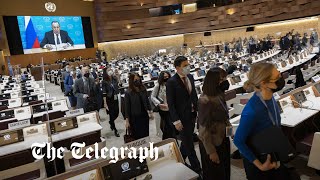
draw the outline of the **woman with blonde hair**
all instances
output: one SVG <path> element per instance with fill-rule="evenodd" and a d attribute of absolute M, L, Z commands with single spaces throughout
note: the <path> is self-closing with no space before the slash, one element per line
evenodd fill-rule
<path fill-rule="evenodd" d="M 253 65 L 252 66 L 248 76 L 248 80 L 245 84 L 244 88 L 248 90 L 254 90 L 255 92 L 246 105 L 241 115 L 240 123 L 235 135 L 234 142 L 238 148 L 243 157 L 243 161 L 247 177 L 248 180 L 281 179 L 290 179 L 288 171 L 284 165 L 271 161 L 271 155 L 267 155 L 255 154 L 251 148 L 246 144 L 250 138 L 263 131 L 274 126 L 281 127 L 281 120 L 279 107 L 274 98 L 272 93 L 279 91 L 285 86 L 285 82 L 280 73 L 273 64 L 267 63 L 258 63 Z M 274 141 L 271 138 L 270 141 Z"/>

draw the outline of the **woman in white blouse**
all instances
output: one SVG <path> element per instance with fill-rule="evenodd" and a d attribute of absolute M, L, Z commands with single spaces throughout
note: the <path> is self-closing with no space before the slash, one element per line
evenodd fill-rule
<path fill-rule="evenodd" d="M 175 130 L 170 118 L 169 110 L 166 97 L 166 84 L 167 80 L 171 77 L 170 73 L 166 71 L 162 71 L 159 76 L 158 80 L 158 84 L 156 84 L 153 90 L 151 95 L 151 99 L 154 105 L 159 107 L 159 115 L 160 113 L 161 121 L 160 126 L 163 133 L 162 139 L 173 138 L 175 138 Z"/>

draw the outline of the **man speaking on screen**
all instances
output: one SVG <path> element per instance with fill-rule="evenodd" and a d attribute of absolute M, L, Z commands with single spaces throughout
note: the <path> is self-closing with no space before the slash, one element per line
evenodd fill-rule
<path fill-rule="evenodd" d="M 50 31 L 46 32 L 44 37 L 41 43 L 40 44 L 41 48 L 44 48 L 49 50 L 56 49 L 58 50 L 60 46 L 60 48 L 66 49 L 69 47 L 74 45 L 73 41 L 72 40 L 69 36 L 67 32 L 63 30 L 60 30 L 60 25 L 58 21 L 54 21 L 51 23 L 52 27 L 52 31 Z"/>

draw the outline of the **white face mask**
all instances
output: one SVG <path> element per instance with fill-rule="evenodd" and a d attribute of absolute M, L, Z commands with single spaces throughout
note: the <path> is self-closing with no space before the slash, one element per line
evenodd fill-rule
<path fill-rule="evenodd" d="M 183 68 L 182 67 L 182 72 L 185 76 L 189 74 L 190 74 L 190 69 L 191 71 L 190 65 L 187 66 Z"/>
<path fill-rule="evenodd" d="M 70 72 L 71 77 L 74 73 L 74 71 L 70 71 Z"/>
<path fill-rule="evenodd" d="M 113 75 L 113 71 L 109 71 L 107 72 L 109 76 L 112 76 Z"/>

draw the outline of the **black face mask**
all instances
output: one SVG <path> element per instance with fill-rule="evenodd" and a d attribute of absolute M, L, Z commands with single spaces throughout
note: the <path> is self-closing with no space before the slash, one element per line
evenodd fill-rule
<path fill-rule="evenodd" d="M 85 73 L 84 76 L 84 77 L 89 78 L 90 73 L 89 75 L 89 73 Z"/>
<path fill-rule="evenodd" d="M 285 81 L 283 77 L 282 77 L 278 79 L 275 83 L 277 87 L 276 89 L 272 89 L 271 88 L 272 92 L 274 92 L 274 93 L 283 89 L 285 85 Z"/>
<path fill-rule="evenodd" d="M 228 80 L 224 80 L 226 81 L 221 82 L 219 86 L 220 90 L 224 92 L 224 91 L 228 90 L 230 85 Z"/>
<path fill-rule="evenodd" d="M 169 78 L 166 78 L 162 81 L 167 82 Z"/>
<path fill-rule="evenodd" d="M 132 83 L 134 83 L 134 86 L 138 87 L 141 86 L 141 81 L 140 80 L 136 80 Z"/>

